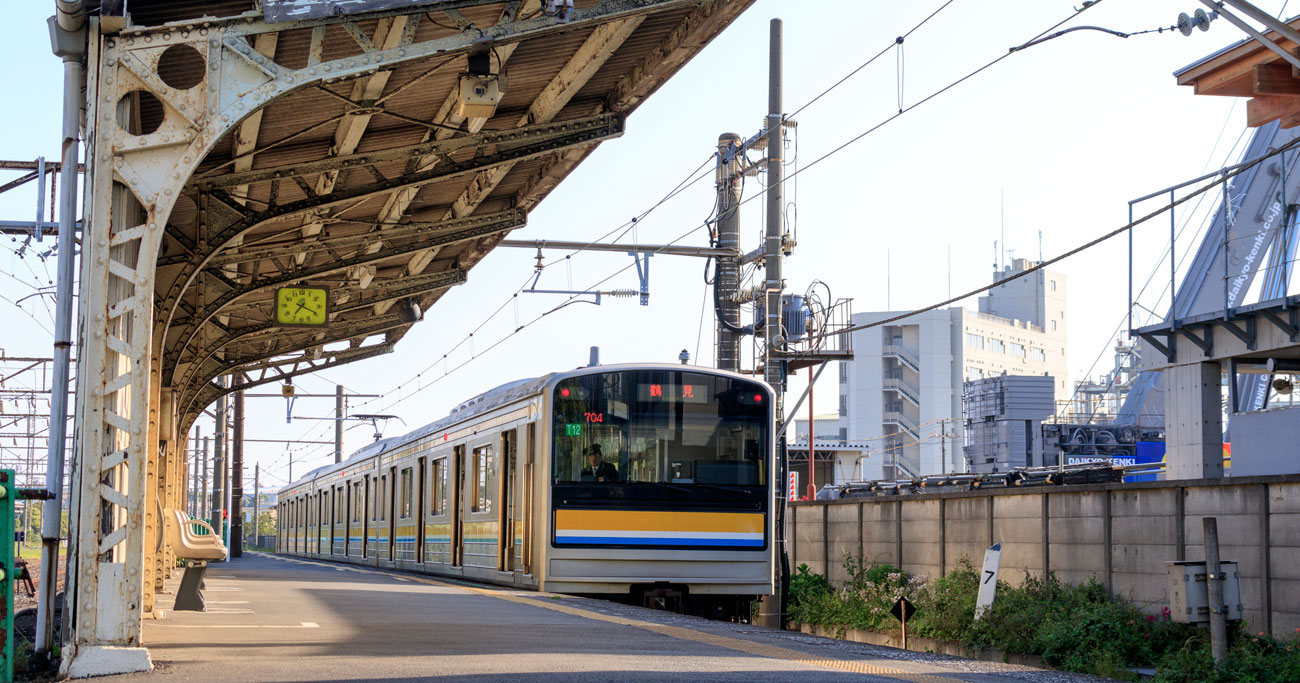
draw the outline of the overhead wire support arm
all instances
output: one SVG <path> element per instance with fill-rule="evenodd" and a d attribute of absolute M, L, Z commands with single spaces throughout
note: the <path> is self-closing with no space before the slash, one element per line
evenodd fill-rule
<path fill-rule="evenodd" d="M 503 240 L 497 247 L 508 247 L 538 249 L 553 249 L 631 253 L 649 253 L 657 255 L 696 257 L 705 258 L 734 257 L 738 256 L 738 250 L 713 247 L 697 247 L 673 245 L 623 244 L 608 244 L 573 241 L 531 240 Z"/>

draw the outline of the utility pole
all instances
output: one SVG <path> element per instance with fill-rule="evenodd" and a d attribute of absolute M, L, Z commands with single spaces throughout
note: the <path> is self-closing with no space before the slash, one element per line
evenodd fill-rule
<path fill-rule="evenodd" d="M 948 436 L 946 429 L 946 418 L 941 418 L 940 436 L 941 450 L 941 473 L 945 475 L 947 471 L 946 462 L 946 443 Z"/>
<path fill-rule="evenodd" d="M 344 401 L 344 387 L 341 385 L 336 385 L 335 402 L 335 441 L 334 462 L 339 464 L 342 460 L 343 419 Z"/>
<path fill-rule="evenodd" d="M 809 405 L 808 455 L 809 459 L 808 500 L 816 500 L 815 473 L 815 427 L 814 394 L 812 388 L 814 381 L 813 367 L 809 366 L 808 371 L 809 382 L 808 401 Z"/>
<path fill-rule="evenodd" d="M 767 136 L 767 220 L 764 248 L 766 258 L 764 288 L 766 318 L 763 322 L 766 342 L 765 379 L 774 391 L 773 413 L 776 425 L 784 424 L 784 363 L 774 355 L 785 347 L 781 332 L 783 202 L 782 197 L 783 126 L 782 97 L 782 21 L 774 18 L 770 21 L 769 104 L 766 120 Z M 774 625 L 769 612 L 767 618 L 768 624 L 783 628 L 787 608 L 789 567 L 785 544 L 786 496 L 779 490 L 772 503 L 777 511 L 776 541 L 780 554 L 780 570 L 776 581 L 777 611 Z M 777 446 L 777 469 L 783 479 L 789 470 L 785 437 L 783 435 Z M 814 427 L 810 423 L 810 436 Z"/>
<path fill-rule="evenodd" d="M 223 393 L 222 397 L 218 400 L 215 414 L 216 428 L 214 440 L 213 489 L 211 508 L 212 510 L 211 523 L 217 534 L 225 540 L 223 531 L 225 491 L 225 474 L 226 470 L 225 449 L 227 430 L 226 416 L 228 400 L 227 395 Z M 228 385 L 228 378 L 224 376 L 218 380 L 220 387 L 224 390 Z"/>
<path fill-rule="evenodd" d="M 734 372 L 740 370 L 740 336 L 746 332 L 740 325 L 740 306 L 736 298 L 739 287 L 739 257 L 717 257 L 714 280 L 715 318 L 717 327 L 715 361 L 717 368 Z M 719 248 L 739 250 L 739 207 L 741 198 L 740 177 L 740 160 L 743 149 L 740 136 L 734 133 L 725 133 L 719 137 L 716 180 L 717 196 L 717 244 Z"/>
<path fill-rule="evenodd" d="M 196 516 L 203 517 L 207 517 L 210 509 L 210 502 L 208 498 L 208 469 L 209 437 L 203 437 L 202 444 L 202 463 L 199 474 L 201 482 L 200 503 L 200 508 Z"/>
<path fill-rule="evenodd" d="M 259 519 L 260 497 L 260 463 L 255 464 L 255 493 L 253 501 L 253 540 L 252 547 L 259 547 Z"/>
<path fill-rule="evenodd" d="M 230 554 L 232 558 L 242 557 L 242 542 L 243 531 L 242 527 L 243 461 L 244 413 L 244 392 L 242 388 L 235 392 L 234 405 L 234 417 L 230 493 L 231 497 L 230 516 Z M 236 380 L 238 386 L 242 386 L 244 382 L 242 376 Z"/>
<path fill-rule="evenodd" d="M 186 443 L 192 444 L 192 464 L 188 496 L 190 503 L 190 509 L 189 513 L 192 518 L 198 517 L 200 504 L 199 491 L 199 480 L 201 467 L 200 460 L 202 453 L 201 443 L 202 445 L 201 428 L 196 426 L 194 438 Z"/>
<path fill-rule="evenodd" d="M 777 424 L 783 422 L 784 363 L 777 355 L 786 347 L 781 328 L 783 279 L 782 274 L 783 202 L 783 148 L 784 144 L 782 104 L 782 23 L 780 19 L 772 19 L 770 27 L 769 102 L 767 120 L 767 221 L 765 237 L 766 264 L 764 290 L 765 296 L 765 326 L 766 340 L 765 379 L 775 390 Z"/>
<path fill-rule="evenodd" d="M 1206 580 L 1209 623 L 1212 657 L 1216 664 L 1221 664 L 1226 657 L 1227 645 L 1226 622 L 1226 608 L 1223 594 L 1224 576 L 1221 571 L 1218 534 L 1217 533 L 1217 517 L 1204 517 L 1203 522 L 1203 532 L 1205 544 L 1206 564 Z"/>

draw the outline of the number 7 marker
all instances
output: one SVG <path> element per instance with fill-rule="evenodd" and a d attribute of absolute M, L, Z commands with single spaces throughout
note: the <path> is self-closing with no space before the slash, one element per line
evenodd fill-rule
<path fill-rule="evenodd" d="M 977 622 L 991 606 L 994 600 L 1000 563 L 1001 550 L 1000 543 L 995 543 L 994 545 L 986 549 L 974 617 Z"/>

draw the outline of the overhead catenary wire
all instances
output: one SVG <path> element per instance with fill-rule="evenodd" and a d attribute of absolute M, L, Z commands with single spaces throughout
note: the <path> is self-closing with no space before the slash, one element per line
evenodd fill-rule
<path fill-rule="evenodd" d="M 908 312 L 870 323 L 852 326 L 816 336 L 829 336 L 833 334 L 843 334 L 883 326 L 952 304 L 1029 275 L 1120 235 L 1204 193 L 1216 188 L 1224 180 L 1238 175 L 1272 157 L 1300 146 L 1300 137 L 1253 160 L 1239 165 L 1232 170 L 1222 173 L 1221 177 L 1207 181 L 1205 186 L 1190 193 L 1185 197 L 1173 201 L 1152 212 L 1057 256 L 984 286 L 954 297 Z"/>

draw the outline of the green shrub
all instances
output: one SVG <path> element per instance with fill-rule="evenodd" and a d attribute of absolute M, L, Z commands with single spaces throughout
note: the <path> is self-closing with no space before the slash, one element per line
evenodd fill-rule
<path fill-rule="evenodd" d="M 1193 681 L 1212 683 L 1293 683 L 1300 680 L 1300 642 L 1293 639 L 1288 641 L 1275 640 L 1262 634 L 1250 635 L 1241 627 L 1230 629 L 1230 645 L 1223 666 L 1216 667 L 1212 658 L 1208 636 L 1204 630 L 1198 629 L 1178 647 L 1165 652 L 1159 660 L 1158 672 L 1154 680 L 1160 683 L 1181 683 Z"/>
<path fill-rule="evenodd" d="M 1131 668 L 1153 664 L 1166 656 L 1172 671 L 1186 672 L 1182 679 L 1173 674 L 1164 680 L 1196 680 L 1204 671 L 1200 647 L 1203 632 L 1196 628 L 1170 622 L 1167 610 L 1159 616 L 1145 615 L 1125 600 L 1113 600 L 1094 579 L 1076 587 L 1062 583 L 1051 573 L 1044 577 L 1029 577 L 1018 588 L 999 581 L 996 600 L 978 622 L 973 619 L 981 575 L 965 557 L 949 574 L 931 582 L 923 576 L 909 576 L 890 565 L 867 566 L 847 557 L 844 566 L 851 580 L 840 589 L 802 564 L 790 584 L 790 619 L 831 629 L 849 628 L 896 631 L 900 625 L 888 611 L 899 597 L 905 596 L 917 606 L 917 615 L 908 623 L 911 634 L 956 642 L 972 647 L 995 648 L 1009 652 L 1042 655 L 1056 668 L 1132 680 Z M 1286 674 L 1268 678 L 1251 678 L 1242 680 L 1300 680 L 1300 646 L 1275 645 L 1268 664 Z M 1254 650 L 1237 648 L 1234 655 L 1249 670 L 1260 668 L 1251 662 L 1265 657 Z M 1279 653 L 1292 654 L 1286 647 L 1297 647 L 1296 658 L 1281 665 L 1274 661 Z"/>

